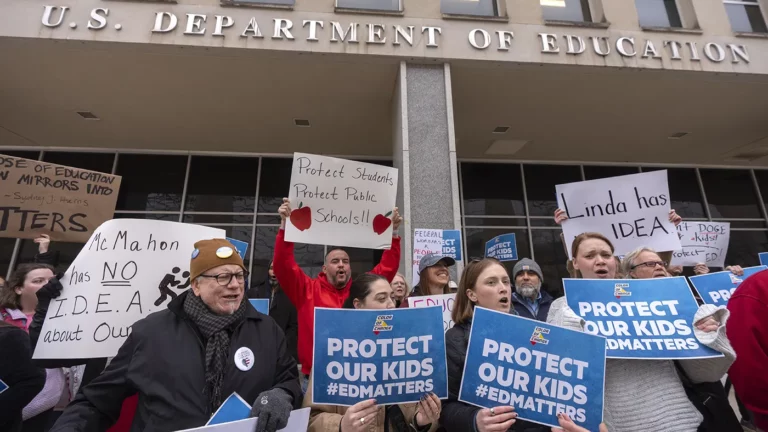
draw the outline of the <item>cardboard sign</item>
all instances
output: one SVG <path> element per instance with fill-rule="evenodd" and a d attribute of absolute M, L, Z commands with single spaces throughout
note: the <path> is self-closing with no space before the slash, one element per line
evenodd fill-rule
<path fill-rule="evenodd" d="M 231 422 L 246 419 L 250 417 L 251 407 L 240 395 L 235 392 L 226 399 L 206 424 L 207 425 L 213 425 Z"/>
<path fill-rule="evenodd" d="M 510 233 L 497 236 L 487 242 L 485 248 L 485 257 L 494 258 L 502 262 L 519 260 L 518 259 L 516 244 L 516 238 L 514 233 Z"/>
<path fill-rule="evenodd" d="M 609 238 L 615 247 L 615 254 L 624 255 L 642 246 L 650 247 L 658 251 L 680 250 L 681 246 L 674 225 L 669 220 L 670 202 L 666 170 L 636 174 L 565 184 L 556 186 L 558 207 L 568 214 L 569 219 L 562 224 L 568 256 L 572 256 L 571 246 L 575 237 L 585 232 L 598 232 Z"/>
<path fill-rule="evenodd" d="M 249 299 L 249 301 L 254 308 L 259 312 L 266 315 L 269 315 L 269 299 Z"/>
<path fill-rule="evenodd" d="M 693 319 L 699 307 L 684 277 L 670 277 L 653 279 L 562 279 L 568 306 L 578 315 L 586 320 L 585 332 L 600 335 L 607 337 L 607 358 L 667 360 L 722 357 L 721 353 L 699 343 L 693 332 Z"/>
<path fill-rule="evenodd" d="M 259 419 L 254 417 L 236 421 L 218 424 L 213 424 L 191 429 L 187 429 L 178 432 L 251 432 L 255 431 Z M 286 427 L 277 431 L 279 432 L 306 432 L 308 428 L 310 412 L 310 407 L 297 410 L 291 411 Z"/>
<path fill-rule="evenodd" d="M 673 252 L 671 265 L 694 266 L 699 263 L 703 263 L 710 267 L 724 267 L 725 258 L 728 248 L 730 233 L 730 223 L 726 222 L 681 222 L 676 228 L 683 249 Z"/>
<path fill-rule="evenodd" d="M 376 249 L 390 249 L 392 239 L 392 212 L 395 206 L 398 176 L 397 169 L 373 164 L 304 153 L 294 153 L 289 193 L 292 209 L 291 215 L 286 224 L 286 241 L 310 244 L 331 245 Z"/>
<path fill-rule="evenodd" d="M 246 255 L 249 243 L 245 242 L 227 237 L 226 236 L 226 240 L 230 242 L 235 247 L 241 258 L 246 259 L 247 257 Z"/>
<path fill-rule="evenodd" d="M 746 279 L 756 273 L 768 269 L 766 266 L 756 266 L 743 269 L 744 273 L 742 276 L 737 276 L 729 271 L 724 271 L 689 277 L 691 283 L 699 294 L 704 303 L 711 304 L 718 306 L 725 306 L 737 287 Z"/>
<path fill-rule="evenodd" d="M 42 234 L 48 234 L 52 241 L 75 242 L 85 242 L 97 227 L 113 217 L 122 177 L 113 175 L 0 154 L 0 237 L 21 238 L 34 238 Z"/>
<path fill-rule="evenodd" d="M 602 420 L 604 396 L 605 358 L 605 338 L 487 309 L 476 307 L 475 309 L 459 396 L 459 400 L 479 407 L 490 408 L 507 405 L 514 406 L 518 418 L 558 428 L 557 413 L 566 413 L 580 426 L 591 431 L 597 431 Z"/>
<path fill-rule="evenodd" d="M 768 266 L 768 253 L 759 253 L 759 258 L 760 264 L 764 266 Z"/>
<path fill-rule="evenodd" d="M 418 308 L 438 306 L 441 307 L 443 315 L 443 326 L 445 331 L 446 331 L 454 326 L 454 322 L 452 319 L 452 313 L 455 302 L 455 293 L 447 294 L 427 296 L 409 297 L 408 302 L 410 308 Z"/>
<path fill-rule="evenodd" d="M 438 306 L 429 308 L 372 310 L 315 308 L 315 322 L 312 403 L 349 406 L 374 397 L 379 405 L 418 402 L 425 393 L 434 392 L 441 400 L 448 397 L 446 356 L 442 312 Z"/>
<path fill-rule="evenodd" d="M 196 225 L 145 219 L 114 219 L 106 222 L 98 227 L 71 265 L 61 281 L 64 288 L 60 296 L 51 302 L 33 358 L 41 359 L 88 358 L 114 357 L 128 335 L 134 323 L 152 313 L 167 309 L 167 303 L 190 286 L 189 265 L 195 241 L 225 237 L 224 230 Z"/>
<path fill-rule="evenodd" d="M 413 256 L 413 286 L 418 285 L 420 279 L 419 272 L 419 264 L 422 257 L 431 254 L 442 254 L 443 248 L 443 240 L 442 236 L 443 230 L 433 229 L 414 229 Z"/>

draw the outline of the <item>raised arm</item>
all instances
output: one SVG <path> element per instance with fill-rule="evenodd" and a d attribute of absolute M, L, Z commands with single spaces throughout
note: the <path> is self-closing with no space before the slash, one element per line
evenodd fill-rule
<path fill-rule="evenodd" d="M 283 203 L 279 209 L 281 220 L 281 226 L 276 237 L 274 252 L 273 270 L 281 287 L 294 305 L 299 309 L 306 300 L 312 294 L 308 292 L 312 280 L 303 271 L 295 261 L 294 252 L 294 244 L 285 240 L 285 229 L 286 219 L 290 216 L 291 212 L 290 202 L 287 198 L 283 198 Z"/>
<path fill-rule="evenodd" d="M 400 215 L 397 206 L 393 210 L 392 221 L 393 219 L 393 235 L 391 248 L 384 251 L 380 262 L 371 272 L 385 277 L 390 283 L 396 275 L 399 268 L 401 253 L 401 241 L 400 237 L 397 233 L 400 225 L 403 219 Z"/>

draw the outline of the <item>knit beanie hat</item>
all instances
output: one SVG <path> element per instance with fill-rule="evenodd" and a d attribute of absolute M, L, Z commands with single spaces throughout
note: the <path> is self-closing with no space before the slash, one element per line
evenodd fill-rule
<path fill-rule="evenodd" d="M 522 271 L 532 271 L 537 274 L 541 282 L 543 282 L 543 276 L 542 271 L 540 267 L 536 262 L 528 258 L 524 258 L 518 262 L 514 265 L 512 278 L 516 278 L 517 274 Z"/>
<path fill-rule="evenodd" d="M 213 268 L 223 265 L 231 264 L 239 266 L 245 270 L 242 258 L 236 248 L 228 241 L 224 239 L 210 239 L 196 242 L 191 256 L 190 267 L 191 279 L 193 280 L 205 272 Z"/>

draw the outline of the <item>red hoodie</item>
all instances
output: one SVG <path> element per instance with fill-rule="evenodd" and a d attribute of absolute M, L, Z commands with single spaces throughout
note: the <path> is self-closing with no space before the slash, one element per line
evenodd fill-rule
<path fill-rule="evenodd" d="M 309 375 L 312 365 L 314 325 L 314 307 L 341 308 L 348 295 L 351 284 L 351 277 L 343 289 L 338 289 L 331 284 L 324 273 L 320 273 L 317 278 L 311 278 L 304 273 L 296 262 L 294 256 L 294 244 L 285 240 L 285 231 L 281 228 L 276 237 L 274 255 L 273 270 L 281 287 L 297 309 L 298 319 L 298 355 L 302 368 L 302 373 Z M 400 259 L 400 237 L 393 237 L 391 249 L 384 251 L 380 263 L 370 272 L 383 276 L 390 282 L 395 276 L 399 267 Z"/>
<path fill-rule="evenodd" d="M 764 430 L 768 430 L 768 318 L 768 269 L 753 275 L 744 281 L 736 290 L 728 302 L 730 316 L 727 322 L 726 331 L 731 344 L 736 353 L 736 359 L 728 373 L 734 388 L 740 399 L 753 414 L 755 425 Z"/>

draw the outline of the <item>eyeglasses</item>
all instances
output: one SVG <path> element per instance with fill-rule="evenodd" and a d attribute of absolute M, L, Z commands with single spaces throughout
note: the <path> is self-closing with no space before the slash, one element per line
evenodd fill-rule
<path fill-rule="evenodd" d="M 647 261 L 649 262 L 645 262 L 632 266 L 631 269 L 636 269 L 634 268 L 643 267 L 654 268 L 659 265 L 665 268 L 669 265 L 667 261 Z"/>
<path fill-rule="evenodd" d="M 243 283 L 249 274 L 247 271 L 236 273 L 223 273 L 215 275 L 209 275 L 201 274 L 200 277 L 212 278 L 216 279 L 216 280 L 220 286 L 227 286 L 230 284 L 233 277 L 236 278 L 238 283 Z"/>

